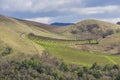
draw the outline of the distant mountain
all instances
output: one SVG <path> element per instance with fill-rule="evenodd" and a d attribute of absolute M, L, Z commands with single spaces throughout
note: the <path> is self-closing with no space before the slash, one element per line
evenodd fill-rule
<path fill-rule="evenodd" d="M 58 26 L 63 26 L 74 25 L 74 23 L 64 23 L 54 22 L 56 23 L 51 23 L 51 25 Z"/>
<path fill-rule="evenodd" d="M 120 25 L 120 22 L 117 22 L 118 25 Z"/>

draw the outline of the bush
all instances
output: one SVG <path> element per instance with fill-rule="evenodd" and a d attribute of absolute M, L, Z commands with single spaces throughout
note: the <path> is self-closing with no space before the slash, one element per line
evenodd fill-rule
<path fill-rule="evenodd" d="M 102 75 L 100 71 L 98 70 L 94 71 L 93 71 L 92 75 L 96 78 L 100 78 Z"/>
<path fill-rule="evenodd" d="M 119 72 L 115 79 L 116 80 L 120 80 L 120 72 Z"/>
<path fill-rule="evenodd" d="M 30 59 L 26 59 L 23 61 L 22 61 L 21 65 L 27 68 L 31 68 L 36 69 L 36 70 L 40 68 L 40 64 L 41 64 L 39 60 L 32 58 Z"/>
<path fill-rule="evenodd" d="M 105 71 L 110 71 L 112 69 L 111 65 L 107 64 L 106 64 L 103 69 Z"/>
<path fill-rule="evenodd" d="M 7 46 L 3 52 L 2 51 L 2 56 L 4 56 L 10 54 L 12 52 L 12 48 L 8 47 Z"/>
<path fill-rule="evenodd" d="M 52 56 L 47 52 L 42 53 L 45 55 L 37 56 L 39 55 L 35 55 L 31 57 L 33 58 L 28 58 L 24 60 L 20 61 L 14 61 L 2 62 L 0 65 L 0 80 L 103 80 L 104 76 L 111 78 L 108 80 L 120 80 L 120 73 L 118 73 L 119 71 L 119 66 L 117 65 L 112 65 L 100 66 L 95 63 L 90 67 L 85 67 L 78 65 L 73 64 L 69 65 L 59 59 Z M 59 62 L 59 65 L 56 65 L 56 62 Z M 44 54 L 44 53 L 48 53 L 46 54 Z M 105 80 L 107 80 L 106 78 Z"/>
<path fill-rule="evenodd" d="M 63 62 L 62 62 L 60 66 L 60 69 L 64 71 L 70 71 L 70 66 L 66 64 Z"/>
<path fill-rule="evenodd" d="M 77 77 L 82 77 L 84 73 L 83 69 L 79 69 L 77 75 L 79 76 Z"/>
<path fill-rule="evenodd" d="M 113 64 L 113 69 L 119 69 L 119 65 L 115 64 L 114 66 Z"/>
<path fill-rule="evenodd" d="M 94 63 L 91 68 L 92 69 L 99 69 L 100 67 L 96 64 L 98 63 Z"/>

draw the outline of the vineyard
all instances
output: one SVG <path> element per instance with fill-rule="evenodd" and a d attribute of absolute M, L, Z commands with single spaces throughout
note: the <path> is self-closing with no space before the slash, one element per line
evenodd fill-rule
<path fill-rule="evenodd" d="M 90 65 L 96 62 L 101 65 L 108 64 L 120 64 L 120 56 L 116 55 L 105 54 L 96 52 L 88 51 L 83 51 L 78 49 L 72 48 L 69 46 L 73 46 L 77 44 L 83 44 L 83 45 L 89 42 L 85 41 L 79 41 L 71 40 L 67 40 L 53 39 L 40 36 L 31 35 L 27 36 L 33 41 L 41 46 L 46 50 L 50 51 L 50 53 L 51 53 L 55 56 L 59 58 L 64 60 L 66 62 L 72 64 L 78 64 L 86 66 L 92 66 Z"/>

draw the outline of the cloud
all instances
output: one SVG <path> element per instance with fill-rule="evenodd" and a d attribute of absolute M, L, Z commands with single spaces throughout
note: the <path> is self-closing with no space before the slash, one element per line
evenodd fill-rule
<path fill-rule="evenodd" d="M 47 23 L 45 24 L 51 23 L 49 22 L 53 19 L 49 17 L 40 17 L 38 18 L 34 18 L 26 19 L 26 20 L 38 22 L 43 23 Z"/>
<path fill-rule="evenodd" d="M 120 22 L 120 17 L 118 18 L 113 18 L 103 19 L 99 19 L 101 20 L 109 22 L 114 23 Z"/>
<path fill-rule="evenodd" d="M 119 9 L 119 6 L 113 5 L 111 5 L 109 6 L 97 7 L 85 8 L 84 7 L 81 11 L 81 13 L 88 14 L 99 14 L 109 12 L 107 13 L 111 12 L 116 11 Z"/>
<path fill-rule="evenodd" d="M 38 22 L 48 24 L 55 22 L 72 22 L 70 23 L 74 22 L 75 23 L 80 21 L 80 19 L 76 20 L 76 18 L 74 19 L 75 18 L 72 19 L 73 16 L 60 16 L 56 17 L 41 17 L 35 18 L 25 19 L 28 20 Z M 95 19 L 108 22 L 114 23 L 117 24 L 115 23 L 120 22 L 120 17 L 116 18 L 93 18 Z M 83 18 L 83 20 L 84 20 L 84 19 Z M 81 21 L 82 21 L 82 20 L 81 19 Z"/>
<path fill-rule="evenodd" d="M 50 17 L 42 17 L 32 18 L 28 18 L 24 20 L 28 20 L 37 22 L 49 24 L 55 22 L 72 22 L 70 23 L 75 22 L 77 22 L 76 18 L 72 15 L 68 15 L 70 16 L 64 16 Z M 79 20 L 80 20 L 80 19 L 79 18 Z"/>
<path fill-rule="evenodd" d="M 44 23 L 59 22 L 74 22 L 79 21 L 85 19 L 92 18 L 90 19 L 94 18 L 98 19 L 103 18 L 107 18 L 103 20 L 105 20 L 115 22 L 119 19 L 120 15 L 119 15 L 120 13 L 119 8 L 120 10 L 119 0 L 115 2 L 116 1 L 111 1 L 113 2 L 111 3 L 109 3 L 109 0 L 102 1 L 94 0 L 0 0 L 0 13 L 2 13 L 8 16 L 10 16 L 20 18 L 26 18 L 30 20 Z M 118 19 L 116 18 L 117 16 L 118 18 Z M 114 2 L 114 5 L 113 3 Z"/>
<path fill-rule="evenodd" d="M 111 13 L 115 11 L 118 11 L 120 7 L 120 6 L 116 5 L 108 5 L 106 6 L 101 6 L 95 7 L 91 7 L 77 8 L 71 8 L 70 10 L 68 9 L 63 9 L 63 11 L 70 11 L 70 12 L 84 15 L 98 14 Z"/>
<path fill-rule="evenodd" d="M 25 11 L 31 12 L 35 12 L 33 13 L 38 12 L 45 12 L 53 10 L 57 10 L 63 7 L 70 6 L 71 5 L 79 2 L 79 3 L 83 0 L 1 0 L 0 3 L 0 8 L 4 10 L 16 12 L 16 11 L 21 12 L 27 12 Z"/>
<path fill-rule="evenodd" d="M 63 13 L 66 14 L 64 13 L 72 14 L 77 15 L 75 14 L 84 15 L 92 15 L 97 14 L 112 13 L 115 11 L 118 11 L 120 7 L 119 5 L 112 5 L 100 6 L 86 7 L 85 2 L 89 1 L 87 0 L 1 0 L 0 3 L 0 9 L 5 11 L 16 12 L 21 12 L 26 13 L 24 12 L 37 13 L 44 13 L 42 12 L 52 14 L 51 12 L 53 11 L 55 14 L 55 12 L 58 13 L 58 16 L 63 15 Z"/>
<path fill-rule="evenodd" d="M 18 11 L 16 10 L 21 11 L 27 11 L 27 10 L 32 8 L 32 1 L 30 0 L 1 0 L 0 3 L 0 8 L 4 10 L 11 11 Z"/>

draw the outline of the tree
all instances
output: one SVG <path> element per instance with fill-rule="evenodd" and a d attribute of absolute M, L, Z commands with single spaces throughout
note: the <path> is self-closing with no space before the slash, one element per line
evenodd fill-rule
<path fill-rule="evenodd" d="M 120 72 L 119 72 L 115 79 L 116 80 L 120 80 Z"/>
<path fill-rule="evenodd" d="M 80 37 L 80 40 L 87 40 L 90 45 L 94 39 L 95 41 L 95 43 L 98 44 L 99 42 L 98 38 L 99 40 L 99 36 L 95 35 L 97 34 L 92 34 L 89 32 L 84 32 L 86 33 L 82 33 Z"/>
<path fill-rule="evenodd" d="M 62 62 L 60 66 L 60 68 L 64 71 L 70 71 L 70 69 L 69 65 L 68 65 L 63 62 Z"/>
<path fill-rule="evenodd" d="M 4 56 L 10 54 L 12 52 L 12 48 L 8 47 L 7 46 L 3 52 L 2 51 L 2 56 Z"/>
<path fill-rule="evenodd" d="M 79 69 L 77 75 L 79 76 L 77 77 L 82 77 L 84 73 L 83 69 Z"/>
<path fill-rule="evenodd" d="M 92 75 L 96 78 L 100 78 L 102 76 L 101 71 L 97 70 L 93 71 Z"/>
<path fill-rule="evenodd" d="M 119 69 L 119 65 L 115 64 L 113 65 L 113 69 Z"/>
<path fill-rule="evenodd" d="M 98 64 L 97 63 L 93 63 L 91 67 L 91 69 L 95 69 L 98 70 L 100 68 Z"/>

